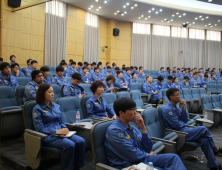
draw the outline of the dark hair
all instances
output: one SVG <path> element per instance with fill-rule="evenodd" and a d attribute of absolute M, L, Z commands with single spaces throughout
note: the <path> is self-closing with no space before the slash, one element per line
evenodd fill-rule
<path fill-rule="evenodd" d="M 177 67 L 173 67 L 173 69 L 175 68 Z"/>
<path fill-rule="evenodd" d="M 157 80 L 162 81 L 165 79 L 161 76 L 159 76 L 158 75 Z"/>
<path fill-rule="evenodd" d="M 81 66 L 83 65 L 82 62 L 78 62 L 78 65 Z"/>
<path fill-rule="evenodd" d="M 19 64 L 17 63 L 15 63 L 11 65 L 11 69 L 15 67 L 16 66 L 20 67 L 19 66 Z"/>
<path fill-rule="evenodd" d="M 176 73 L 175 69 L 174 71 L 173 69 L 172 73 Z"/>
<path fill-rule="evenodd" d="M 182 70 L 182 72 L 185 72 L 185 70 Z"/>
<path fill-rule="evenodd" d="M 107 66 L 107 69 L 111 69 L 111 67 L 109 66 Z"/>
<path fill-rule="evenodd" d="M 118 70 L 116 71 L 120 70 L 119 67 L 115 67 L 115 70 Z"/>
<path fill-rule="evenodd" d="M 148 76 L 147 75 L 146 80 L 150 77 L 152 76 Z"/>
<path fill-rule="evenodd" d="M 174 81 L 179 77 L 174 77 L 173 80 Z"/>
<path fill-rule="evenodd" d="M 126 70 L 126 72 L 130 70 L 128 67 Z"/>
<path fill-rule="evenodd" d="M 100 68 L 98 68 L 98 67 L 94 67 L 94 71 Z"/>
<path fill-rule="evenodd" d="M 36 102 L 39 104 L 43 104 L 45 101 L 45 93 L 51 86 L 52 88 L 51 84 L 45 83 L 44 83 L 40 85 L 37 91 L 36 96 Z"/>
<path fill-rule="evenodd" d="M 63 72 L 64 72 L 64 68 L 62 66 L 58 66 L 57 68 L 56 66 L 56 72 L 62 71 Z"/>
<path fill-rule="evenodd" d="M 51 71 L 50 70 L 50 68 L 48 66 L 44 66 L 39 69 L 43 72 Z"/>
<path fill-rule="evenodd" d="M 69 62 L 73 62 L 73 59 L 70 59 Z"/>
<path fill-rule="evenodd" d="M 38 70 L 33 70 L 31 74 L 32 79 L 33 81 L 36 77 L 36 75 L 40 74 L 38 73 L 42 73 L 42 75 L 43 75 L 42 71 Z"/>
<path fill-rule="evenodd" d="M 163 67 L 161 67 L 160 70 L 165 68 Z"/>
<path fill-rule="evenodd" d="M 126 67 L 122 67 L 122 70 L 126 70 Z"/>
<path fill-rule="evenodd" d="M 193 76 L 198 74 L 196 73 L 196 71 L 194 74 L 193 72 Z"/>
<path fill-rule="evenodd" d="M 144 67 L 140 66 L 139 69 L 139 70 Z"/>
<path fill-rule="evenodd" d="M 84 66 L 83 65 L 82 70 L 87 69 L 87 68 L 88 67 Z"/>
<path fill-rule="evenodd" d="M 123 71 L 118 70 L 117 72 L 117 76 L 121 73 L 123 73 Z"/>
<path fill-rule="evenodd" d="M 189 80 L 189 77 L 188 76 L 184 76 L 184 78 L 182 79 Z"/>
<path fill-rule="evenodd" d="M 60 63 L 65 62 L 64 58 L 63 61 L 62 59 Z"/>
<path fill-rule="evenodd" d="M 1 57 L 0 56 L 0 61 L 4 62 L 3 61 L 3 58 Z"/>
<path fill-rule="evenodd" d="M 62 62 L 61 61 L 60 66 L 67 65 L 67 63 L 66 62 Z"/>
<path fill-rule="evenodd" d="M 114 63 L 112 63 L 113 68 L 116 64 Z"/>
<path fill-rule="evenodd" d="M 106 81 L 108 81 L 113 80 L 115 83 L 115 77 L 113 75 L 109 75 L 108 77 L 107 75 Z"/>
<path fill-rule="evenodd" d="M 110 63 L 108 62 L 107 62 L 106 65 Z"/>
<path fill-rule="evenodd" d="M 102 65 L 102 62 L 100 61 L 97 63 L 100 65 Z"/>
<path fill-rule="evenodd" d="M 93 93 L 94 95 L 95 93 L 97 88 L 101 86 L 104 87 L 105 87 L 105 85 L 102 81 L 98 80 L 94 82 L 93 82 L 90 87 L 90 88 Z"/>
<path fill-rule="evenodd" d="M 173 75 L 172 77 L 171 75 L 166 78 L 169 80 L 173 80 Z"/>
<path fill-rule="evenodd" d="M 85 61 L 84 64 L 85 65 L 89 63 Z"/>
<path fill-rule="evenodd" d="M 31 60 L 33 59 L 28 59 L 27 61 L 27 65 L 30 61 Z"/>
<path fill-rule="evenodd" d="M 133 78 L 134 74 L 137 74 L 133 72 L 131 75 Z"/>
<path fill-rule="evenodd" d="M 114 103 L 113 107 L 116 114 L 117 116 L 121 115 L 119 113 L 120 111 L 125 112 L 126 112 L 126 110 L 133 108 L 137 107 L 136 106 L 136 105 L 135 101 L 130 98 L 124 97 L 117 99 Z"/>
<path fill-rule="evenodd" d="M 205 73 L 204 77 L 208 78 L 208 75 L 206 74 Z"/>
<path fill-rule="evenodd" d="M 10 67 L 9 63 L 5 62 L 4 62 L 0 64 L 0 70 L 3 71 L 5 67 L 6 68 L 8 65 Z"/>
<path fill-rule="evenodd" d="M 170 101 L 170 96 L 174 94 L 176 92 L 180 90 L 176 88 L 169 88 L 166 92 L 167 97 Z"/>
<path fill-rule="evenodd" d="M 32 60 L 31 63 L 31 65 L 35 63 L 37 63 L 37 64 L 39 63 L 35 60 Z"/>
<path fill-rule="evenodd" d="M 177 68 L 177 70 L 180 70 L 180 68 Z"/>
<path fill-rule="evenodd" d="M 130 69 L 133 69 L 133 66 L 130 66 Z"/>
<path fill-rule="evenodd" d="M 16 59 L 15 55 L 11 55 L 10 58 L 11 61 L 12 57 L 15 57 Z"/>
<path fill-rule="evenodd" d="M 134 68 L 137 70 L 139 68 L 135 66 Z"/>
<path fill-rule="evenodd" d="M 82 80 L 82 75 L 78 73 L 77 74 L 76 72 L 72 74 L 72 77 L 73 79 Z"/>
<path fill-rule="evenodd" d="M 73 62 L 72 60 L 71 65 L 75 64 L 76 66 L 76 62 L 74 60 Z"/>

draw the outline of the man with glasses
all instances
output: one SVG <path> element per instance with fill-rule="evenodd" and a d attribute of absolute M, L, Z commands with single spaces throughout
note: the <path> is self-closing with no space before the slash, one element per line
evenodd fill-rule
<path fill-rule="evenodd" d="M 40 85 L 41 84 L 42 84 L 44 79 L 43 77 L 43 73 L 39 70 L 33 70 L 31 74 L 32 78 L 32 79 L 33 80 L 28 83 L 27 84 L 25 87 L 25 89 L 23 97 L 23 102 L 25 102 L 31 100 L 35 100 L 36 96 L 36 93 Z"/>
<path fill-rule="evenodd" d="M 25 76 L 19 69 L 19 64 L 17 63 L 15 63 L 11 65 L 11 70 L 12 70 L 11 74 L 16 77 L 25 77 Z"/>
<path fill-rule="evenodd" d="M 106 132 L 105 139 L 105 149 L 109 165 L 118 169 L 126 168 L 132 165 L 138 164 L 142 162 L 148 165 L 149 162 L 153 162 L 154 167 L 165 169 L 187 170 L 186 169 L 179 157 L 175 154 L 161 154 L 155 155 L 152 151 L 153 142 L 152 141 L 142 118 L 139 114 L 136 114 L 136 104 L 133 100 L 129 98 L 124 97 L 119 99 L 114 102 L 114 111 L 118 117 L 108 128 Z M 128 123 L 133 122 L 141 129 L 141 133 L 135 126 L 132 126 Z"/>
<path fill-rule="evenodd" d="M 192 128 L 188 128 L 187 129 L 186 124 L 188 120 L 188 115 L 186 111 L 185 104 L 184 100 L 180 99 L 179 89 L 175 88 L 169 88 L 166 93 L 169 100 L 167 104 L 164 108 L 162 113 L 163 119 L 164 124 L 167 129 L 170 129 L 188 133 L 186 137 L 186 142 L 192 141 L 193 142 L 197 142 L 202 149 L 208 161 L 207 167 L 211 170 L 222 170 L 222 168 L 217 162 L 215 158 L 215 156 L 217 156 L 222 157 L 222 149 L 216 146 L 210 133 L 207 128 L 203 126 L 199 126 Z M 180 109 L 177 104 L 180 104 Z"/>

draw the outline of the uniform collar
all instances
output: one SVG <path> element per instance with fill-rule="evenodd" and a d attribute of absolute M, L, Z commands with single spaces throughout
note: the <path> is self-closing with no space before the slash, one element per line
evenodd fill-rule
<path fill-rule="evenodd" d="M 31 83 L 36 86 L 39 86 L 38 82 L 37 84 L 33 79 L 30 83 Z"/>
<path fill-rule="evenodd" d="M 60 80 L 62 80 L 65 78 L 63 76 L 62 79 L 59 79 L 61 78 L 57 75 L 55 77 Z"/>
<path fill-rule="evenodd" d="M 43 109 L 49 108 L 50 109 L 48 106 L 48 104 L 47 106 L 44 102 L 43 104 L 40 104 Z M 51 107 L 52 105 L 51 110 L 54 106 L 54 103 L 52 101 L 51 103 Z"/>
<path fill-rule="evenodd" d="M 96 95 L 93 95 L 92 98 L 93 101 L 97 101 L 100 102 L 101 101 L 102 103 L 102 97 L 100 95 L 100 101 L 98 100 L 99 99 L 94 96 Z"/>
<path fill-rule="evenodd" d="M 129 127 L 124 124 L 121 120 L 117 118 L 116 121 L 120 128 L 124 130 L 124 131 L 128 129 L 128 128 L 131 129 L 132 128 L 129 124 Z"/>
<path fill-rule="evenodd" d="M 68 85 L 74 88 L 78 87 L 79 85 L 76 86 L 74 85 L 70 82 L 68 82 Z"/>
<path fill-rule="evenodd" d="M 10 79 L 11 75 L 9 75 L 9 78 L 2 73 L 1 75 L 1 79 Z"/>
<path fill-rule="evenodd" d="M 176 106 L 176 108 L 174 106 L 170 101 L 167 104 L 174 111 L 178 110 L 178 107 Z M 177 109 L 176 109 L 177 108 Z"/>

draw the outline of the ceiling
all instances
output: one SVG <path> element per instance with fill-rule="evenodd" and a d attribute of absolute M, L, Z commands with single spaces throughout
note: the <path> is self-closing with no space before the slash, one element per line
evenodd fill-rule
<path fill-rule="evenodd" d="M 200 1 L 209 3 L 214 4 L 222 5 L 222 0 L 212 0 L 212 2 L 208 2 L 208 0 L 197 0 Z"/>
<path fill-rule="evenodd" d="M 62 0 L 67 3 L 85 10 L 96 14 L 106 18 L 110 18 L 121 21 L 138 22 L 157 24 L 166 25 L 176 26 L 180 26 L 184 23 L 190 22 L 188 23 L 192 25 L 188 25 L 189 28 L 196 28 L 213 30 L 222 31 L 222 17 L 221 12 L 213 11 L 209 11 L 201 9 L 197 9 L 193 8 L 191 11 L 187 6 L 184 11 L 182 6 L 178 7 L 171 4 L 166 7 L 166 5 L 155 5 L 155 1 L 159 0 L 153 0 L 151 5 L 151 0 L 147 0 L 145 3 L 140 0 L 136 1 L 137 0 L 106 0 L 108 3 L 104 3 L 105 0 L 98 0 L 98 2 L 95 0 Z M 203 4 L 206 6 L 206 3 L 198 1 L 203 1 L 208 2 L 208 0 L 201 0 L 197 1 L 195 0 L 196 5 Z M 222 4 L 222 0 L 214 0 L 210 3 L 218 3 Z M 123 16 L 120 14 L 126 12 L 128 12 Z M 96 10 L 98 7 L 102 7 L 98 11 Z M 92 4 L 94 8 L 89 9 Z M 132 5 L 135 8 L 131 9 Z M 210 27 L 209 25 L 210 24 L 214 27 Z M 164 21 L 166 19 L 170 22 Z M 123 6 L 127 6 L 124 9 Z M 196 10 L 198 12 L 192 12 Z M 209 6 L 214 4 L 207 5 Z M 161 4 L 160 2 L 157 4 Z M 113 13 L 117 13 L 116 15 Z M 178 15 L 175 13 L 179 13 Z M 188 0 L 185 1 L 188 2 Z M 191 0 L 189 1 L 195 1 Z M 126 4 L 129 3 L 129 5 Z M 119 11 L 119 13 L 116 12 Z M 158 14 L 155 13 L 158 12 Z M 197 20 L 194 19 L 197 18 Z"/>

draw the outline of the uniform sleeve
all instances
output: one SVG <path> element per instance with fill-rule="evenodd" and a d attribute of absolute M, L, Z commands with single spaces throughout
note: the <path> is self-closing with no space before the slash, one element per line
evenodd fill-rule
<path fill-rule="evenodd" d="M 91 101 L 87 101 L 86 104 L 87 115 L 90 117 L 101 119 L 103 118 L 101 117 L 96 115 L 94 111 L 92 102 Z"/>
<path fill-rule="evenodd" d="M 92 79 L 94 83 L 97 79 L 96 80 L 96 75 L 94 74 L 93 73 L 92 78 Z"/>
<path fill-rule="evenodd" d="M 106 107 L 105 105 L 106 109 L 106 111 L 109 115 L 114 116 L 115 114 L 114 110 L 110 107 L 106 101 L 105 102 Z"/>
<path fill-rule="evenodd" d="M 115 83 L 117 87 L 123 87 L 124 85 L 119 82 L 121 81 L 116 80 Z"/>
<path fill-rule="evenodd" d="M 185 123 L 189 122 L 188 121 L 188 114 L 186 110 L 184 112 L 180 107 L 179 110 L 179 119 Z"/>
<path fill-rule="evenodd" d="M 132 143 L 133 142 L 129 141 L 133 139 L 127 139 L 126 136 L 120 136 L 120 134 L 124 134 L 121 130 L 117 129 L 113 129 L 107 134 L 108 138 L 107 141 L 108 147 L 109 145 L 112 150 L 113 153 L 117 155 L 122 159 L 125 161 L 130 162 L 143 162 L 144 159 L 148 157 L 148 154 L 139 148 L 132 145 Z"/>
<path fill-rule="evenodd" d="M 81 94 L 87 94 L 82 86 L 80 86 Z"/>
<path fill-rule="evenodd" d="M 15 77 L 13 77 L 12 86 L 15 90 L 16 90 L 16 89 L 19 85 Z"/>
<path fill-rule="evenodd" d="M 21 74 L 20 77 L 25 77 L 24 73 L 22 72 L 19 73 Z"/>
<path fill-rule="evenodd" d="M 101 75 L 100 80 L 103 81 L 103 77 L 101 73 Z"/>
<path fill-rule="evenodd" d="M 64 122 L 62 118 L 62 113 L 59 105 L 59 110 L 61 114 L 60 113 L 59 119 L 59 123 L 62 129 L 63 128 L 67 128 L 67 127 Z"/>
<path fill-rule="evenodd" d="M 71 96 L 71 91 L 69 87 L 68 86 L 64 86 L 63 90 L 63 94 L 66 98 L 66 96 Z"/>
<path fill-rule="evenodd" d="M 52 80 L 52 84 L 57 84 L 57 81 L 54 77 Z"/>
<path fill-rule="evenodd" d="M 27 98 L 27 100 L 35 100 L 36 96 L 36 90 L 34 86 L 28 84 L 27 86 L 26 84 L 25 90 L 25 94 Z"/>

